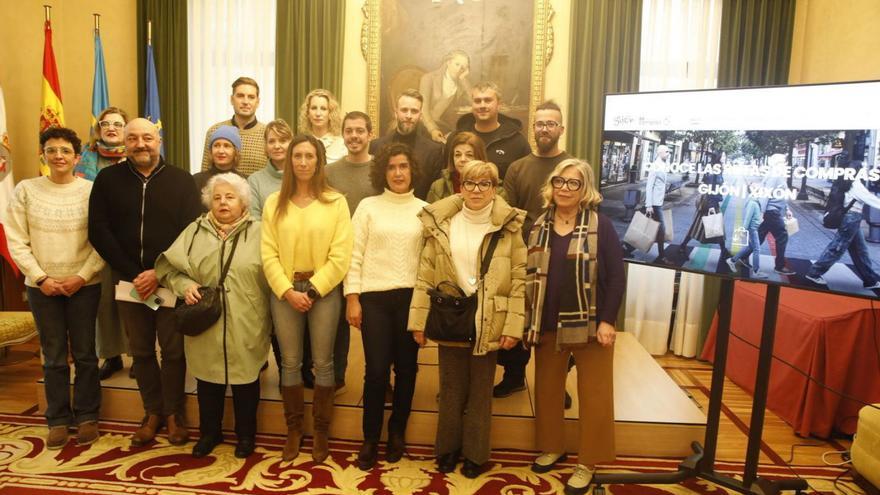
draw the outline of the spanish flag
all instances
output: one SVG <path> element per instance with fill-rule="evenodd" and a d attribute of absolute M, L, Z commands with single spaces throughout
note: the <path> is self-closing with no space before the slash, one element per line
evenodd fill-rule
<path fill-rule="evenodd" d="M 42 98 L 42 103 L 40 117 L 40 133 L 52 126 L 64 126 L 64 119 L 62 98 L 52 42 L 52 33 L 50 20 L 46 20 L 44 27 L 45 40 L 44 42 L 43 65 Z M 48 166 L 41 161 L 40 171 L 42 175 L 49 176 Z"/>

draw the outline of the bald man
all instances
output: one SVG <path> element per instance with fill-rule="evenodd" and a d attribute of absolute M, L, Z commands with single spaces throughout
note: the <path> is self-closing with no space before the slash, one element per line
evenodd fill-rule
<path fill-rule="evenodd" d="M 153 268 L 157 256 L 168 248 L 187 225 L 201 213 L 198 193 L 192 175 L 166 163 L 160 153 L 161 138 L 155 125 L 146 119 L 138 118 L 129 122 L 123 131 L 127 159 L 116 166 L 104 168 L 96 177 L 90 198 L 89 211 L 89 241 L 112 269 L 114 284 L 121 280 L 131 282 L 141 299 L 146 299 L 158 290 L 158 282 Z M 182 335 L 174 330 L 173 309 L 165 307 L 154 310 L 141 303 L 117 301 L 119 313 L 128 334 L 137 382 L 145 411 L 144 420 L 132 437 L 132 445 L 141 446 L 151 442 L 164 423 L 168 425 L 168 441 L 176 446 L 187 442 L 188 436 L 184 414 L 184 382 L 186 369 Z M 157 339 L 161 348 L 162 362 L 160 367 L 155 351 Z"/>

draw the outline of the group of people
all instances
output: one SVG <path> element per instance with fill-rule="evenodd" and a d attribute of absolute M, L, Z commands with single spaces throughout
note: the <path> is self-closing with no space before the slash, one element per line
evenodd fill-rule
<path fill-rule="evenodd" d="M 367 471 L 377 463 L 392 366 L 394 381 L 384 460 L 396 463 L 406 452 L 405 434 L 416 384 L 418 354 L 432 309 L 432 290 L 448 284 L 478 301 L 467 341 L 439 341 L 439 415 L 436 442 L 437 470 L 451 473 L 461 460 L 464 476 L 478 477 L 489 457 L 492 396 L 505 397 L 525 388 L 525 367 L 535 347 L 537 445 L 541 452 L 531 469 L 546 473 L 566 458 L 563 422 L 566 376 L 573 361 L 577 364 L 580 430 L 577 466 L 566 485 L 566 493 L 586 493 L 597 463 L 614 459 L 613 366 L 614 324 L 625 284 L 620 243 L 610 221 L 596 211 L 600 200 L 590 165 L 559 150 L 563 113 L 552 100 L 536 107 L 534 129 L 537 150 L 531 151 L 519 121 L 499 113 L 501 93 L 492 82 L 470 87 L 473 110 L 440 145 L 419 125 L 424 97 L 416 90 L 406 90 L 397 99 L 394 130 L 375 140 L 369 115 L 355 110 L 342 116 L 336 99 L 326 90 L 313 90 L 304 101 L 297 135 L 284 120 L 258 123 L 259 87 L 251 78 L 238 78 L 232 85 L 233 118 L 208 129 L 202 170 L 194 176 L 167 163 L 160 153 L 161 138 L 155 124 L 113 108 L 103 111 L 86 146 L 70 128 L 50 128 L 41 135 L 41 147 L 51 175 L 19 182 L 11 205 L 7 233 L 13 257 L 23 272 L 43 351 L 50 449 L 64 448 L 74 426 L 79 446 L 97 441 L 101 392 L 95 342 L 97 333 L 124 332 L 129 340 L 104 356 L 111 359 L 128 351 L 143 404 L 145 418 L 130 440 L 133 446 L 148 445 L 165 426 L 170 444 L 183 445 L 190 436 L 184 412 L 184 378 L 187 370 L 196 378 L 200 437 L 191 450 L 195 457 L 207 456 L 223 440 L 221 426 L 226 386 L 232 386 L 237 458 L 247 458 L 254 450 L 261 375 L 274 340 L 288 437 L 280 455 L 285 462 L 298 457 L 304 434 L 304 388 L 313 387 L 313 460 L 322 463 L 329 454 L 328 439 L 336 393 L 344 387 L 350 327 L 360 329 L 364 349 L 363 442 L 356 464 Z M 198 304 L 205 288 L 220 286 L 222 316 L 202 334 L 186 337 L 175 327 L 174 302 L 154 297 L 160 288 L 169 289 L 184 305 Z M 72 403 L 69 391 L 68 344 L 76 369 Z M 505 365 L 504 379 L 493 387 L 496 362 Z M 125 283 L 131 283 L 131 294 L 118 295 Z"/>

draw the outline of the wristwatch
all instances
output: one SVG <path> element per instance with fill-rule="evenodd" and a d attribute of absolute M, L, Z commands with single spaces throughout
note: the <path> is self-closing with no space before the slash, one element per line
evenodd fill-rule
<path fill-rule="evenodd" d="M 306 292 L 306 294 L 309 298 L 313 300 L 318 300 L 316 299 L 320 298 L 320 294 L 313 285 L 309 284 L 309 286 Z"/>

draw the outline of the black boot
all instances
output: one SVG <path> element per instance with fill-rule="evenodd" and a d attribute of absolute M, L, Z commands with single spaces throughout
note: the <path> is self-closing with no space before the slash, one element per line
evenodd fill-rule
<path fill-rule="evenodd" d="M 105 359 L 99 369 L 99 379 L 103 381 L 111 377 L 115 373 L 123 369 L 123 364 L 121 356 L 117 356 Z"/>

